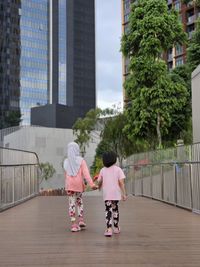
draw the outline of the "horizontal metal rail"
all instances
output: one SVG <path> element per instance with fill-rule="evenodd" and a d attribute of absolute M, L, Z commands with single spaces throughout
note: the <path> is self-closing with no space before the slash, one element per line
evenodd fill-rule
<path fill-rule="evenodd" d="M 0 165 L 0 167 L 13 167 L 26 166 L 36 166 L 40 164 L 15 164 L 11 165 L 7 164 L 9 165 Z"/>

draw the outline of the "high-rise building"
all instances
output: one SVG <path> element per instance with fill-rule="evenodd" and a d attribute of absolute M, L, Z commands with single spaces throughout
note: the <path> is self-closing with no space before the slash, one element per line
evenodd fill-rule
<path fill-rule="evenodd" d="M 184 3 L 180 0 L 167 0 L 168 6 L 169 9 L 175 8 L 179 14 L 179 19 L 183 26 L 184 31 L 187 33 L 189 39 L 191 39 L 193 33 L 195 29 L 195 22 L 200 15 L 200 10 L 199 8 L 195 6 L 193 1 L 191 1 L 187 4 L 182 4 Z M 168 69 L 172 69 L 176 67 L 184 64 L 186 59 L 186 46 L 176 45 L 176 47 L 174 47 L 167 51 L 167 52 L 163 58 L 167 61 Z"/>
<path fill-rule="evenodd" d="M 184 32 L 185 31 L 188 35 L 189 39 L 191 38 L 192 34 L 195 29 L 195 23 L 196 19 L 200 16 L 200 9 L 195 6 L 193 1 L 191 1 L 187 4 L 183 4 L 181 0 L 167 0 L 168 8 L 171 9 L 172 7 L 176 9 L 179 13 L 179 18 L 183 25 Z M 186 46 L 177 45 L 177 46 L 172 48 L 164 54 L 164 58 L 166 61 L 169 69 L 171 69 L 177 66 L 181 65 L 185 63 L 186 50 Z M 127 32 L 128 30 L 128 25 L 130 10 L 131 3 L 136 2 L 133 0 L 122 0 L 122 32 L 123 34 Z M 128 58 L 123 58 L 123 80 L 124 82 L 128 74 L 128 70 L 129 60 Z M 128 101 L 126 97 L 124 91 L 124 105 L 126 105 Z"/>
<path fill-rule="evenodd" d="M 134 1 L 130 0 L 121 0 L 122 19 L 122 34 L 127 33 L 128 31 L 128 26 L 129 16 L 131 9 L 131 3 Z M 127 77 L 129 72 L 128 69 L 129 62 L 129 58 L 122 57 L 122 71 L 123 77 L 122 81 L 124 85 L 124 83 Z M 124 87 L 123 89 L 123 94 L 124 106 L 126 106 L 129 100 L 128 99 L 125 92 Z"/>
<path fill-rule="evenodd" d="M 5 117 L 7 116 L 9 111 L 19 111 L 20 93 L 19 86 L 20 88 L 20 58 L 21 54 L 20 25 L 20 16 L 19 11 L 21 7 L 20 1 L 15 1 L 11 6 L 9 1 L 0 1 L 0 124 L 3 125 Z"/>
<path fill-rule="evenodd" d="M 20 106 L 22 117 L 22 124 L 30 124 L 30 111 L 31 107 L 38 105 L 44 105 L 48 103 L 48 77 L 49 55 L 49 50 L 48 46 L 49 38 L 48 15 L 48 11 L 49 5 L 48 0 L 36 1 L 35 0 L 29 1 L 25 0 L 21 0 L 21 9 L 19 10 L 20 18 L 20 32 L 19 37 L 21 41 L 20 69 Z M 12 6 L 14 1 L 10 1 Z"/>
<path fill-rule="evenodd" d="M 83 117 L 88 110 L 96 106 L 95 74 L 95 0 L 88 0 L 86 1 L 78 0 L 0 0 L 0 22 L 3 27 L 0 27 L 0 82 L 0 90 L 1 120 L 9 110 L 16 109 L 20 110 L 22 115 L 22 124 L 34 124 L 51 127 L 70 128 L 78 117 Z"/>

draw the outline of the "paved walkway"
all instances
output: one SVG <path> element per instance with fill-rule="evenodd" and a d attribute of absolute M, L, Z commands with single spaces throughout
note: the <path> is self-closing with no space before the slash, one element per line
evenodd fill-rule
<path fill-rule="evenodd" d="M 200 216 L 178 208 L 145 198 L 136 197 L 131 197 L 125 202 L 121 203 L 120 208 L 121 234 L 108 238 L 103 237 L 104 227 L 104 209 L 102 198 L 98 196 L 87 196 L 85 199 L 87 230 L 77 233 L 71 233 L 69 230 L 69 222 L 67 222 L 67 206 L 65 197 L 37 197 L 18 206 L 0 213 L 0 267 L 15 266 L 25 267 L 35 266 L 62 267 L 66 266 L 75 267 L 102 267 L 119 266 L 124 267 L 128 266 L 133 267 L 200 267 Z"/>

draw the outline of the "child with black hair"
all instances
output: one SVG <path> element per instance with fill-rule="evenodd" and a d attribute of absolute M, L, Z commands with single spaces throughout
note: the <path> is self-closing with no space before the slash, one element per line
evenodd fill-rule
<path fill-rule="evenodd" d="M 102 185 L 103 192 L 103 196 L 105 203 L 105 210 L 106 224 L 107 228 L 104 234 L 106 236 L 112 236 L 112 233 L 118 234 L 120 233 L 119 220 L 119 213 L 118 204 L 121 199 L 125 201 L 127 197 L 125 188 L 124 183 L 125 176 L 121 168 L 115 165 L 117 158 L 116 154 L 114 152 L 110 151 L 111 152 L 105 152 L 102 157 L 104 166 L 101 170 L 99 174 L 98 181 L 99 189 Z M 113 226 L 114 226 L 112 231 L 112 219 L 113 221 Z"/>

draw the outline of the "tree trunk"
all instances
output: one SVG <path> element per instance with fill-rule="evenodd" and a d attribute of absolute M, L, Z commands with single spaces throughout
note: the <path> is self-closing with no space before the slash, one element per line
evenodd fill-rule
<path fill-rule="evenodd" d="M 119 167 L 122 168 L 123 157 L 119 156 L 118 158 L 119 162 Z"/>
<path fill-rule="evenodd" d="M 162 138 L 160 128 L 161 120 L 160 113 L 158 113 L 157 116 L 157 123 L 156 127 L 158 140 L 159 148 L 161 148 L 162 144 Z"/>

